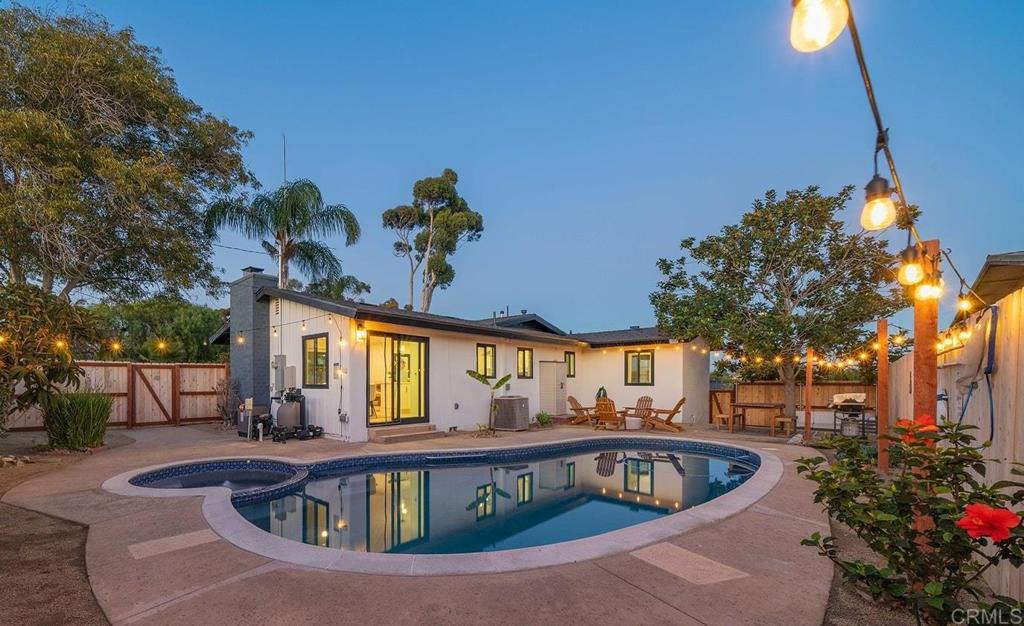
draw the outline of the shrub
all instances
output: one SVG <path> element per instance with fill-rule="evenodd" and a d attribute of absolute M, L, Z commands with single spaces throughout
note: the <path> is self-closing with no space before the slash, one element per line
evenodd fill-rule
<path fill-rule="evenodd" d="M 88 311 L 31 285 L 8 284 L 0 286 L 0 410 L 0 435 L 4 430 L 6 418 L 15 412 L 38 406 L 44 410 L 51 399 L 65 390 L 77 388 L 85 373 L 74 358 L 75 351 L 92 351 L 101 339 L 95 319 Z"/>
<path fill-rule="evenodd" d="M 993 605 L 977 601 L 985 593 L 978 578 L 988 569 L 1005 561 L 1018 568 L 1024 561 L 1024 532 L 1018 507 L 1024 500 L 1024 483 L 1003 480 L 987 486 L 983 481 L 986 472 L 985 445 L 975 446 L 970 426 L 953 423 L 925 426 L 902 420 L 896 425 L 889 449 L 892 469 L 889 476 L 880 476 L 868 451 L 857 438 L 834 437 L 829 443 L 835 447 L 836 459 L 829 467 L 823 457 L 799 459 L 798 471 L 816 483 L 815 501 L 823 504 L 832 518 L 850 528 L 885 562 L 881 568 L 861 560 L 844 560 L 833 538 L 816 533 L 802 542 L 837 564 L 847 580 L 865 585 L 875 599 L 887 598 L 901 604 L 927 623 L 947 623 L 972 604 L 1001 611 L 1021 606 L 1017 600 L 997 597 Z"/>
<path fill-rule="evenodd" d="M 112 398 L 96 392 L 76 392 L 56 396 L 49 401 L 44 411 L 44 422 L 50 445 L 55 448 L 78 450 L 102 445 L 107 427 L 107 423 L 112 409 Z"/>
<path fill-rule="evenodd" d="M 545 412 L 540 412 L 536 414 L 535 418 L 538 424 L 543 427 L 551 426 L 553 419 L 551 415 Z"/>

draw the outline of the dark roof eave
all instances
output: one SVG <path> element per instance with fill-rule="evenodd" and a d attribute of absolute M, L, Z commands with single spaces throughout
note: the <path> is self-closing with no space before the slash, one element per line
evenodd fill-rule
<path fill-rule="evenodd" d="M 299 292 L 272 287 L 264 287 L 257 290 L 256 298 L 276 297 L 289 300 L 359 320 L 373 321 L 420 328 L 480 335 L 562 345 L 583 346 L 587 343 L 571 338 L 533 331 L 526 331 L 497 327 L 433 315 L 419 315 L 402 310 L 393 311 L 370 305 L 363 307 L 356 303 L 349 305 L 327 300 Z"/>
<path fill-rule="evenodd" d="M 672 343 L 672 338 L 666 338 L 646 339 L 622 340 L 596 341 L 597 340 L 579 340 L 586 343 L 593 348 L 601 348 L 627 346 L 653 345 L 666 344 Z"/>

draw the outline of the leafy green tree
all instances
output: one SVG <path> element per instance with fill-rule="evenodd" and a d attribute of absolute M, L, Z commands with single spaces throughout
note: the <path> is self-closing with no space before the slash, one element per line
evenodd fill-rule
<path fill-rule="evenodd" d="M 214 233 L 204 223 L 203 212 L 212 199 L 230 197 L 252 180 L 243 164 L 241 149 L 251 135 L 214 116 L 180 93 L 170 69 L 163 64 L 156 50 L 139 43 L 131 29 L 114 29 L 103 19 L 92 14 L 59 16 L 14 4 L 0 10 L 0 276 L 8 283 L 37 284 L 46 292 L 69 298 L 79 289 L 127 300 L 155 291 L 178 292 L 200 287 L 213 292 L 220 288 L 210 257 Z"/>
<path fill-rule="evenodd" d="M 394 247 L 394 255 L 407 258 L 409 267 L 408 290 L 408 308 L 413 307 L 416 273 L 422 269 L 422 281 L 420 311 L 429 312 L 435 289 L 446 289 L 454 281 L 455 271 L 449 260 L 462 242 L 479 240 L 483 231 L 483 217 L 471 209 L 466 201 L 457 191 L 458 176 L 454 170 L 445 169 L 440 176 L 421 179 L 413 185 L 413 204 L 397 206 L 382 213 L 383 228 L 394 231 L 397 237 Z"/>
<path fill-rule="evenodd" d="M 45 410 L 52 398 L 65 390 L 77 388 L 85 372 L 76 362 L 75 355 L 95 350 L 102 338 L 101 328 L 91 313 L 33 285 L 10 284 L 0 286 L 0 434 L 4 431 L 6 419 L 15 412 L 37 405 Z"/>
<path fill-rule="evenodd" d="M 682 240 L 683 256 L 676 260 L 660 259 L 657 264 L 664 277 L 651 297 L 660 328 L 683 338 L 703 337 L 714 346 L 730 351 L 765 357 L 803 355 L 808 347 L 821 351 L 854 347 L 862 341 L 865 323 L 890 315 L 904 305 L 904 298 L 895 283 L 885 242 L 867 233 L 847 234 L 837 215 L 849 200 L 852 187 L 846 187 L 834 196 L 823 195 L 813 186 L 802 191 L 790 190 L 780 199 L 773 190 L 767 192 L 739 222 L 697 243 L 693 237 Z M 797 365 L 789 357 L 774 365 L 785 392 L 785 414 L 795 416 Z"/>
<path fill-rule="evenodd" d="M 119 349 L 112 349 L 112 342 L 107 342 L 95 356 L 102 359 L 124 360 L 148 362 L 218 362 L 226 357 L 226 347 L 209 344 L 208 339 L 224 322 L 224 312 L 206 306 L 196 305 L 178 298 L 163 296 L 122 304 L 99 304 L 90 308 L 105 329 L 105 334 L 118 338 Z"/>
<path fill-rule="evenodd" d="M 324 279 L 310 283 L 306 288 L 306 292 L 324 298 L 332 300 L 350 300 L 371 292 L 371 285 L 361 281 L 352 275 L 342 275 L 332 278 Z"/>
<path fill-rule="evenodd" d="M 342 233 L 345 237 L 345 245 L 349 246 L 358 241 L 361 233 L 359 224 L 354 214 L 342 204 L 326 205 L 318 187 L 310 180 L 300 179 L 283 185 L 271 193 L 255 195 L 250 202 L 227 200 L 214 203 L 207 214 L 208 224 L 214 228 L 226 226 L 240 230 L 251 238 L 263 238 L 261 245 L 279 264 L 279 286 L 286 289 L 289 284 L 289 265 L 293 260 L 300 270 L 314 281 L 326 278 L 336 278 L 342 275 L 341 264 L 327 243 L 313 239 Z"/>

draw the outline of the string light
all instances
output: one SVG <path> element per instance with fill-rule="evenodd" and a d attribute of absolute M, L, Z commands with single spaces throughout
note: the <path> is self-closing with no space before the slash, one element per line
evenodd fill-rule
<path fill-rule="evenodd" d="M 306 321 L 304 320 L 302 320 L 301 325 L 301 329 L 302 331 L 306 331 L 307 329 Z"/>
<path fill-rule="evenodd" d="M 245 343 L 245 338 L 244 333 L 240 332 L 237 336 L 236 338 L 236 342 L 240 345 Z"/>
<path fill-rule="evenodd" d="M 970 311 L 972 307 L 971 301 L 962 294 L 958 297 L 957 306 L 959 310 L 966 313 Z"/>
<path fill-rule="evenodd" d="M 162 340 L 158 340 L 155 345 L 156 349 L 160 351 L 163 351 L 167 349 L 168 345 L 166 341 Z"/>
<path fill-rule="evenodd" d="M 54 341 L 54 347 L 58 350 L 63 350 L 67 348 L 67 344 L 65 340 L 61 339 L 58 339 Z"/>
<path fill-rule="evenodd" d="M 5 335 L 0 335 L 0 345 L 2 345 L 7 342 L 7 336 Z"/>
<path fill-rule="evenodd" d="M 110 351 L 114 353 L 120 352 L 122 349 L 122 345 L 119 341 L 115 340 L 110 342 Z"/>
<path fill-rule="evenodd" d="M 276 326 L 275 325 L 272 329 L 272 333 L 274 337 L 277 337 L 278 335 L 278 331 Z"/>

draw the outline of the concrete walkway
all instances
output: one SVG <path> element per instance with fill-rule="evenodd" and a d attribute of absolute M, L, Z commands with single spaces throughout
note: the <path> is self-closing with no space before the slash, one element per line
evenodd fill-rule
<path fill-rule="evenodd" d="M 827 518 L 811 500 L 812 484 L 796 475 L 792 461 L 809 450 L 773 442 L 733 441 L 772 452 L 786 464 L 784 477 L 766 497 L 739 514 L 642 549 L 590 561 L 503 574 L 421 577 L 363 575 L 298 567 L 244 551 L 214 534 L 201 514 L 201 497 L 152 498 L 116 496 L 99 488 L 106 479 L 133 468 L 200 457 L 262 455 L 315 459 L 379 451 L 515 445 L 590 434 L 590 428 L 561 428 L 483 439 L 461 436 L 399 445 L 347 444 L 326 440 L 282 444 L 245 442 L 214 427 L 144 428 L 128 432 L 136 443 L 89 457 L 71 467 L 23 483 L 6 493 L 3 502 L 85 524 L 89 527 L 85 564 L 97 599 L 112 623 L 340 623 L 437 624 L 499 623 L 676 624 L 822 624 L 832 576 L 832 564 L 798 542 L 814 531 L 828 532 Z M 687 433 L 692 438 L 715 439 L 714 433 Z"/>

